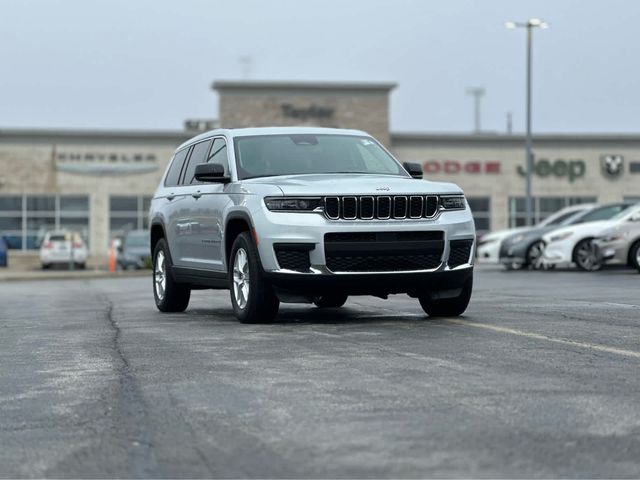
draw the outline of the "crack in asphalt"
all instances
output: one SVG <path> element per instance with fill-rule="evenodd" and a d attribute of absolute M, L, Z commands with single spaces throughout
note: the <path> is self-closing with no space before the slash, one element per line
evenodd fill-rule
<path fill-rule="evenodd" d="M 113 302 L 107 298 L 107 307 L 105 317 L 113 333 L 111 339 L 111 347 L 114 354 L 114 365 L 118 380 L 118 388 L 115 407 L 111 414 L 113 418 L 112 429 L 113 439 L 117 442 L 122 439 L 126 442 L 124 446 L 127 456 L 127 467 L 128 475 L 135 477 L 158 477 L 159 471 L 148 429 L 148 406 L 144 398 L 121 343 L 122 331 L 113 313 Z"/>

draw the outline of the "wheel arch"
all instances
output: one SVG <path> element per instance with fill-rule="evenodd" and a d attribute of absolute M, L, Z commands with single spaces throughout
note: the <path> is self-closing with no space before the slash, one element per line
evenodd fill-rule
<path fill-rule="evenodd" d="M 223 257 L 227 266 L 229 263 L 229 258 L 234 240 L 241 233 L 247 231 L 253 236 L 255 236 L 255 230 L 249 214 L 243 211 L 233 211 L 228 214 L 225 221 L 224 238 L 224 246 Z"/>
<path fill-rule="evenodd" d="M 590 241 L 594 240 L 595 236 L 589 236 L 582 238 L 575 243 L 572 250 L 571 258 L 574 263 L 575 263 L 577 250 L 578 246 L 583 242 L 588 240 Z"/>
<path fill-rule="evenodd" d="M 627 265 L 629 266 L 633 266 L 633 261 L 632 256 L 634 248 L 636 245 L 640 245 L 640 237 L 639 237 L 634 239 L 634 240 L 630 242 L 627 257 Z"/>
<path fill-rule="evenodd" d="M 156 222 L 151 225 L 150 234 L 150 253 L 153 258 L 156 245 L 161 238 L 166 238 L 164 226 L 160 222 Z"/>

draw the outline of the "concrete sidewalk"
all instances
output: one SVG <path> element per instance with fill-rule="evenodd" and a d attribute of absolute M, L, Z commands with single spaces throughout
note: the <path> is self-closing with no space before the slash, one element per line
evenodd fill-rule
<path fill-rule="evenodd" d="M 92 279 L 99 278 L 117 278 L 140 277 L 151 276 L 151 270 L 140 270 L 109 272 L 106 270 L 90 269 L 86 270 L 29 270 L 7 269 L 0 269 L 0 282 L 19 281 L 48 280 Z"/>

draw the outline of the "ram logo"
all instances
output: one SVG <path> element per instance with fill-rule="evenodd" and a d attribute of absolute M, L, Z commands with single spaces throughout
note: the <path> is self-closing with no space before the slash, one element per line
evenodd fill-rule
<path fill-rule="evenodd" d="M 603 173 L 607 176 L 612 177 L 617 177 L 621 174 L 623 170 L 624 158 L 622 155 L 601 155 L 601 164 Z"/>

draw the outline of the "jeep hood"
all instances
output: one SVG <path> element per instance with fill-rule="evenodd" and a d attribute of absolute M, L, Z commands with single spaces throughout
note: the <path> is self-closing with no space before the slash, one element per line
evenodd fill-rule
<path fill-rule="evenodd" d="M 277 186 L 287 196 L 302 196 L 357 195 L 397 195 L 463 193 L 459 186 L 451 183 L 433 182 L 398 176 L 369 174 L 316 174 L 294 175 L 267 177 L 244 180 L 243 182 Z"/>

